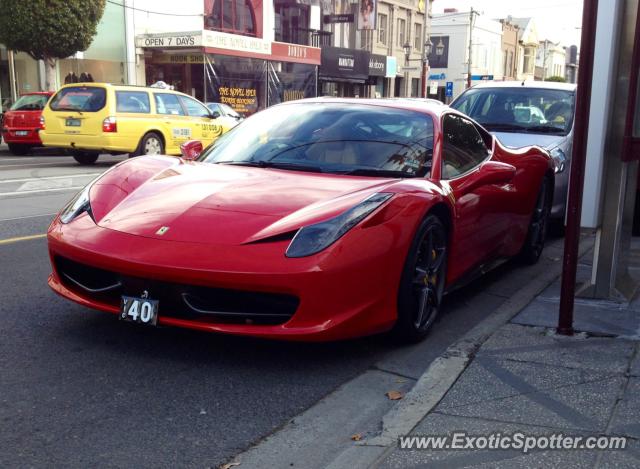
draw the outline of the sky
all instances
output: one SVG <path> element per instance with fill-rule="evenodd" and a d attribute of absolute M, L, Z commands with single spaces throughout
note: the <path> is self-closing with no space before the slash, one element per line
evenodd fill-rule
<path fill-rule="evenodd" d="M 583 0 L 439 0 L 433 0 L 433 13 L 442 13 L 445 8 L 455 8 L 461 11 L 468 11 L 472 7 L 476 10 L 493 18 L 503 18 L 509 15 L 516 17 L 534 17 L 537 26 L 540 40 L 547 39 L 555 42 L 560 41 L 563 46 L 575 45 L 580 46 L 580 30 L 582 19 L 582 12 Z"/>

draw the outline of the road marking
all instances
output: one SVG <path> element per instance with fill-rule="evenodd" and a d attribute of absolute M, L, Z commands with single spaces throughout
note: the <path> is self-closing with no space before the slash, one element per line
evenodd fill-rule
<path fill-rule="evenodd" d="M 0 169 L 5 168 L 10 168 L 15 167 L 24 168 L 32 166 L 56 166 L 67 167 L 64 165 L 59 165 L 61 164 L 54 162 L 50 162 L 52 163 L 38 163 L 19 165 L 0 165 Z M 68 165 L 74 167 L 78 165 L 69 161 Z"/>
<path fill-rule="evenodd" d="M 102 172 L 96 172 L 94 173 L 83 173 L 66 175 L 58 176 L 46 176 L 33 178 L 11 179 L 4 180 L 0 180 L 0 184 L 38 181 L 51 180 L 60 179 L 81 177 L 96 176 L 102 174 Z"/>
<path fill-rule="evenodd" d="M 81 189 L 86 186 L 70 186 L 72 187 L 56 188 L 48 189 L 30 190 L 11 192 L 0 193 L 0 197 L 5 196 L 11 196 L 28 194 L 32 194 L 52 192 L 69 191 Z"/>
<path fill-rule="evenodd" d="M 53 216 L 57 214 L 57 212 L 52 212 L 54 213 L 49 213 L 38 215 L 27 216 L 10 218 L 0 219 L 0 222 L 9 221 L 20 220 L 34 218 L 49 216 Z"/>
<path fill-rule="evenodd" d="M 0 162 L 13 161 L 19 161 L 32 160 L 40 158 L 41 157 L 28 157 L 26 158 L 11 158 L 7 159 L 3 158 L 0 158 Z"/>
<path fill-rule="evenodd" d="M 0 245 L 10 244 L 18 242 L 31 240 L 43 238 L 47 236 L 46 234 L 36 234 L 38 235 L 34 235 L 18 237 L 1 240 L 0 241 Z"/>

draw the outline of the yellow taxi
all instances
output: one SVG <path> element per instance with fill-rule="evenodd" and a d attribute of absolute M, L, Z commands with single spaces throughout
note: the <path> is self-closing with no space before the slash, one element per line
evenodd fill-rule
<path fill-rule="evenodd" d="M 69 149 L 76 160 L 82 164 L 94 164 L 100 153 L 128 153 L 133 156 L 148 154 L 161 154 L 180 155 L 180 145 L 189 140 L 200 140 L 205 147 L 236 124 L 214 114 L 201 102 L 188 95 L 168 89 L 96 83 L 74 83 L 62 87 L 49 101 L 42 113 L 39 135 L 44 145 Z"/>

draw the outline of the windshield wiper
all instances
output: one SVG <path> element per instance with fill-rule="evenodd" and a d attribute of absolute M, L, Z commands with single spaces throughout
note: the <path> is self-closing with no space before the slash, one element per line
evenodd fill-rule
<path fill-rule="evenodd" d="M 59 107 L 53 110 L 56 111 L 70 111 L 77 112 L 81 115 L 82 115 L 82 111 L 78 108 L 68 107 Z"/>
<path fill-rule="evenodd" d="M 481 123 L 482 126 L 489 130 L 496 131 L 526 131 L 527 127 L 515 124 L 503 123 Z"/>
<path fill-rule="evenodd" d="M 336 173 L 344 175 L 363 176 L 389 177 L 392 178 L 412 178 L 417 176 L 408 173 L 403 171 L 393 170 L 388 170 L 372 168 L 358 168 L 356 169 L 350 170 L 342 172 L 343 171 L 336 171 Z"/>
<path fill-rule="evenodd" d="M 284 169 L 296 171 L 323 172 L 322 168 L 315 166 L 284 162 L 260 161 L 233 161 L 225 161 L 215 162 L 215 164 L 223 164 L 243 166 L 266 168 Z"/>
<path fill-rule="evenodd" d="M 536 126 L 528 127 L 526 132 L 539 133 L 560 133 L 564 134 L 565 130 L 562 128 L 550 125 L 538 125 Z"/>

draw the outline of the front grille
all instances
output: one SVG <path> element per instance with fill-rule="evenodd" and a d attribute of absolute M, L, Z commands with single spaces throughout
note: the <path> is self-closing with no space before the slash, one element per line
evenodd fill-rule
<path fill-rule="evenodd" d="M 121 295 L 139 297 L 146 291 L 149 297 L 159 301 L 159 316 L 211 323 L 272 325 L 283 324 L 293 316 L 299 305 L 299 299 L 292 295 L 249 291 L 181 284 L 128 276 L 118 273 L 89 266 L 57 255 L 53 260 L 61 281 L 66 287 L 84 297 L 112 305 L 119 305 Z"/>

